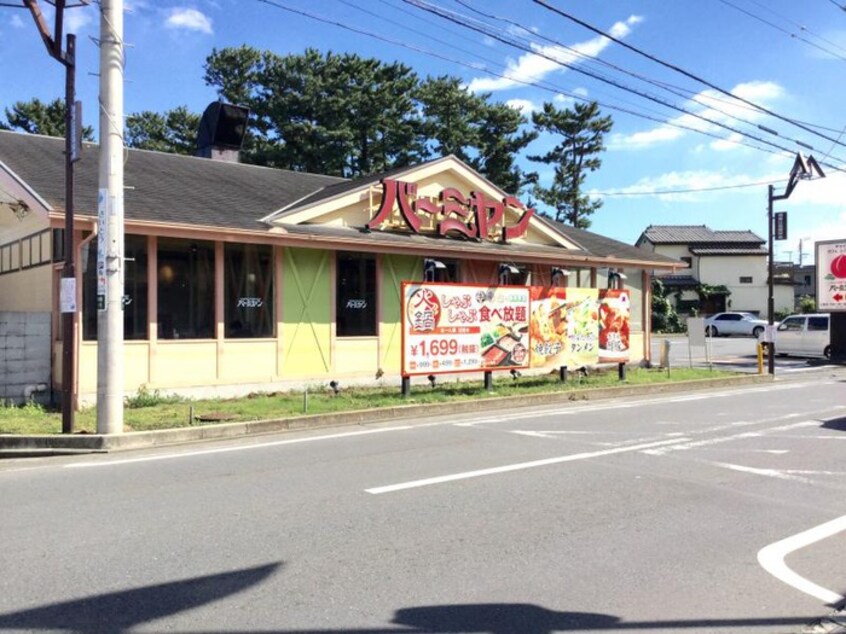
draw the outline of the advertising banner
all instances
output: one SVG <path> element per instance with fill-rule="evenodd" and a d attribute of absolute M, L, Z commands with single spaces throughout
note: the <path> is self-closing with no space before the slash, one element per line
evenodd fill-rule
<path fill-rule="evenodd" d="M 629 360 L 630 295 L 628 290 L 583 288 L 465 285 L 461 284 L 403 282 L 402 305 L 403 335 L 402 370 L 403 376 L 473 371 L 594 366 L 600 363 L 625 363 Z"/>
<path fill-rule="evenodd" d="M 493 287 L 472 285 L 402 282 L 403 351 L 402 356 L 402 373 L 406 376 L 418 374 L 514 369 L 526 369 L 529 365 L 529 288 L 520 286 L 503 286 Z"/>
<path fill-rule="evenodd" d="M 598 290 L 588 288 L 537 287 L 531 287 L 532 309 L 530 327 L 531 368 L 551 368 L 566 366 L 570 368 L 597 365 L 599 358 Z"/>
<path fill-rule="evenodd" d="M 599 292 L 599 306 L 598 310 L 599 322 L 599 363 L 624 363 L 629 361 L 630 326 L 631 308 L 629 290 L 605 289 Z"/>
<path fill-rule="evenodd" d="M 837 312 L 846 311 L 846 239 L 840 240 L 820 242 L 816 242 L 817 299 L 817 310 L 821 312 Z"/>

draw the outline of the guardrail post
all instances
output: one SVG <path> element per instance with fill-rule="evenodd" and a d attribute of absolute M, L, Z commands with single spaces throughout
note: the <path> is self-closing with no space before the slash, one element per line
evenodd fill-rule
<path fill-rule="evenodd" d="M 618 364 L 618 378 L 621 382 L 626 380 L 626 364 L 622 362 Z"/>
<path fill-rule="evenodd" d="M 566 366 L 560 366 L 559 369 L 559 378 L 561 382 L 566 383 L 567 381 L 568 371 L 568 367 Z"/>
<path fill-rule="evenodd" d="M 492 371 L 484 371 L 484 389 L 487 391 L 491 391 L 493 388 Z"/>
<path fill-rule="evenodd" d="M 401 379 L 401 396 L 404 398 L 410 396 L 411 389 L 410 388 L 410 377 L 404 375 Z"/>

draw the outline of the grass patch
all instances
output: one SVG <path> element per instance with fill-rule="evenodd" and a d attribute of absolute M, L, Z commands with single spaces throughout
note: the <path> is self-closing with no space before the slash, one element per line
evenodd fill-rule
<path fill-rule="evenodd" d="M 663 383 L 735 376 L 739 374 L 716 370 L 682 368 L 674 369 L 668 378 L 666 370 L 629 368 L 626 382 L 618 381 L 616 367 L 608 371 L 596 370 L 585 376 L 571 372 L 567 383 L 559 383 L 557 375 L 522 377 L 515 381 L 507 374 L 495 376 L 493 392 L 486 392 L 481 381 L 439 383 L 434 389 L 421 385 L 415 385 L 409 398 L 401 398 L 399 387 L 352 387 L 342 389 L 336 397 L 327 385 L 310 386 L 308 390 L 308 414 L 317 414 L 417 404 L 438 403 L 530 394 L 567 392 L 613 386 Z M 124 413 L 125 431 L 140 431 L 182 427 L 199 424 L 190 418 L 191 412 L 198 416 L 209 414 L 232 417 L 233 421 L 278 419 L 302 415 L 304 411 L 303 391 L 252 394 L 238 399 L 217 399 L 187 400 L 180 397 L 163 396 L 158 392 L 142 388 L 132 397 L 127 398 Z M 0 434 L 56 434 L 61 432 L 61 414 L 34 404 L 17 407 L 0 404 Z M 96 432 L 96 409 L 91 408 L 76 412 L 76 431 L 91 433 Z"/>

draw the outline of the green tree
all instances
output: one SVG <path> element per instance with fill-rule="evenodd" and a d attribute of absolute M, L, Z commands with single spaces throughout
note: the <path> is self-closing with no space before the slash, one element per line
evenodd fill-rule
<path fill-rule="evenodd" d="M 483 110 L 486 104 L 484 99 L 469 91 L 459 78 L 447 76 L 429 77 L 419 85 L 416 94 L 422 116 L 421 132 L 424 138 L 427 157 L 454 155 L 463 161 L 470 163 L 473 151 L 479 145 Z"/>
<path fill-rule="evenodd" d="M 10 108 L 5 109 L 6 122 L 0 121 L 0 127 L 9 130 L 19 130 L 27 133 L 58 137 L 65 137 L 65 100 L 57 99 L 47 103 L 35 98 L 28 101 L 18 101 Z M 90 141 L 94 140 L 93 128 L 89 126 L 83 126 L 83 140 Z"/>
<path fill-rule="evenodd" d="M 517 194 L 527 185 L 535 182 L 538 174 L 525 172 L 515 164 L 517 155 L 525 149 L 527 145 L 537 138 L 538 131 L 521 129 L 528 122 L 520 111 L 503 103 L 485 103 L 482 109 L 482 124 L 479 130 L 478 155 L 470 164 L 492 182 L 506 192 Z"/>
<path fill-rule="evenodd" d="M 537 131 L 547 132 L 562 140 L 546 154 L 527 157 L 532 161 L 554 166 L 554 176 L 551 184 L 547 187 L 537 184 L 534 191 L 537 198 L 554 209 L 556 220 L 566 222 L 577 228 L 586 229 L 590 227 L 589 217 L 602 205 L 602 200 L 593 200 L 581 192 L 587 173 L 597 170 L 602 164 L 598 156 L 604 149 L 603 136 L 611 130 L 613 120 L 609 117 L 601 117 L 598 104 L 592 102 L 588 104 L 577 103 L 572 110 L 568 108 L 559 111 L 552 103 L 545 103 L 541 112 L 533 113 L 532 119 Z"/>
<path fill-rule="evenodd" d="M 128 115 L 126 122 L 126 146 L 141 149 L 190 155 L 195 153 L 200 120 L 200 115 L 190 112 L 184 105 L 162 113 L 145 111 Z"/>
<path fill-rule="evenodd" d="M 206 59 L 206 83 L 217 88 L 221 98 L 248 106 L 251 110 L 251 139 L 246 157 L 253 162 L 298 170 L 351 177 L 382 171 L 414 162 L 422 152 L 412 95 L 419 79 L 410 68 L 398 63 L 389 64 L 351 54 L 323 54 L 312 48 L 299 55 L 278 56 L 246 47 L 216 50 Z"/>

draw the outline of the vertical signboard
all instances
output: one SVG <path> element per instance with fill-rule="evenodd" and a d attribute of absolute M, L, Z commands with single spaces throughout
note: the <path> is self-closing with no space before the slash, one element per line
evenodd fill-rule
<path fill-rule="evenodd" d="M 598 361 L 599 347 L 598 314 L 597 309 L 598 289 L 553 287 L 531 287 L 532 307 L 530 327 L 531 345 L 531 367 L 536 368 L 568 366 L 577 367 L 596 365 Z"/>
<path fill-rule="evenodd" d="M 630 328 L 631 305 L 630 300 L 630 294 L 628 290 L 608 289 L 599 291 L 599 304 L 598 308 L 599 326 L 599 363 L 621 363 L 629 361 Z"/>
<path fill-rule="evenodd" d="M 529 363 L 529 291 L 527 287 L 507 286 L 491 287 L 455 284 L 419 283 L 404 282 L 402 286 L 402 304 L 403 338 L 402 371 L 404 376 L 422 374 L 527 368 Z"/>
<path fill-rule="evenodd" d="M 817 298 L 817 310 L 821 312 L 835 312 L 846 311 L 846 239 L 815 243 L 816 256 Z"/>
<path fill-rule="evenodd" d="M 108 190 L 104 188 L 99 190 L 98 197 L 98 221 L 96 273 L 97 277 L 97 307 L 98 311 L 105 311 L 107 294 L 106 261 L 108 242 L 108 211 L 109 203 Z"/>

